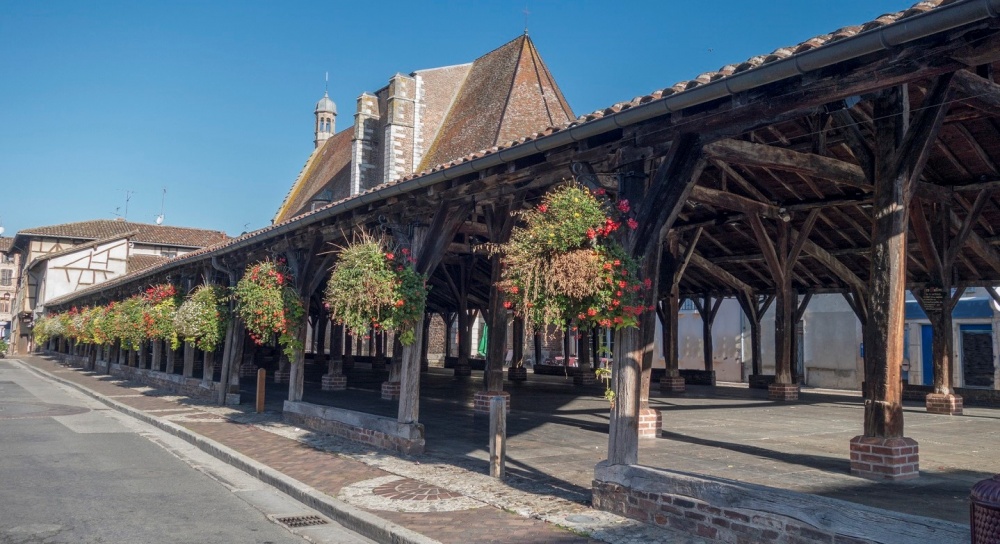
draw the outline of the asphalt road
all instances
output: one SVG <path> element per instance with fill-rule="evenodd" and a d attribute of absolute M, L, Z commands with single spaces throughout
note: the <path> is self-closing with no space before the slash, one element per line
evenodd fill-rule
<path fill-rule="evenodd" d="M 271 520 L 275 517 L 319 515 L 310 509 L 253 478 L 205 454 L 180 439 L 110 409 L 80 393 L 41 378 L 10 359 L 0 360 L 0 544 L 69 543 L 212 543 L 299 544 L 308 541 L 323 543 L 366 544 L 372 542 L 332 522 L 306 528 L 290 529 Z"/>

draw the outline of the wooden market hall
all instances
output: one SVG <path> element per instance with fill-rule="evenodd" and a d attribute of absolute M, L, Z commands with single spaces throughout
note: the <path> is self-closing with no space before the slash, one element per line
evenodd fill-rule
<path fill-rule="evenodd" d="M 593 489 L 595 506 L 625 512 L 623 497 L 640 490 L 631 482 L 654 478 L 639 462 L 640 439 L 660 434 L 659 414 L 650 408 L 650 391 L 682 392 L 685 384 L 678 369 L 677 314 L 681 300 L 696 297 L 704 313 L 725 298 L 735 298 L 751 323 L 753 382 L 766 385 L 773 401 L 795 401 L 800 393 L 792 369 L 796 323 L 813 294 L 840 294 L 847 300 L 862 325 L 865 344 L 863 420 L 857 422 L 857 437 L 842 447 L 855 475 L 888 481 L 918 477 L 918 444 L 908 436 L 901 407 L 905 294 L 909 289 L 928 316 L 935 335 L 933 391 L 925 400 L 929 412 L 960 415 L 964 406 L 953 385 L 952 310 L 967 288 L 1000 286 L 1000 16 L 1000 0 L 930 1 L 708 73 L 649 94 L 436 164 L 310 208 L 304 196 L 273 225 L 50 302 L 48 312 L 120 300 L 157 283 L 173 283 L 186 292 L 202 282 L 233 286 L 248 263 L 283 256 L 293 272 L 298 293 L 308 304 L 314 356 L 307 362 L 304 353 L 282 365 L 289 384 L 284 418 L 338 434 L 364 428 L 370 444 L 404 453 L 418 453 L 436 437 L 424 434 L 419 411 L 422 367 L 426 370 L 427 324 L 411 346 L 396 346 L 382 394 L 399 400 L 396 419 L 303 403 L 306 365 L 327 365 L 321 388 L 335 392 L 351 386 L 346 369 L 357 358 L 358 341 L 328 319 L 321 295 L 338 247 L 357 229 L 386 232 L 414 254 L 418 270 L 431 278 L 425 325 L 434 314 L 458 328 L 457 378 L 468 375 L 472 317 L 479 313 L 488 325 L 486 365 L 475 409 L 487 410 L 492 397 L 505 396 L 516 411 L 520 398 L 505 389 L 504 359 L 509 348 L 516 362 L 525 355 L 525 326 L 506 311 L 498 288 L 500 261 L 484 252 L 485 243 L 505 243 L 518 217 L 511 212 L 536 205 L 549 189 L 569 181 L 634 202 L 637 225 L 624 239 L 626 249 L 656 286 L 643 301 L 659 310 L 643 314 L 639 327 L 616 331 L 612 383 L 617 395 L 610 417 L 607 459 L 597 467 Z M 223 377 L 212 393 L 223 403 L 260 360 L 239 323 L 233 323 L 218 354 L 198 354 Z M 197 354 L 191 346 L 176 356 L 157 342 L 131 358 L 105 349 L 94 357 L 138 370 L 188 373 Z M 763 377 L 761 317 L 772 304 L 775 314 L 775 374 Z M 651 383 L 655 321 L 663 323 L 666 371 L 659 383 Z M 579 351 L 581 369 L 593 368 L 586 340 Z M 393 342 L 373 342 L 380 357 Z M 526 36 L 517 46 L 537 55 Z"/>

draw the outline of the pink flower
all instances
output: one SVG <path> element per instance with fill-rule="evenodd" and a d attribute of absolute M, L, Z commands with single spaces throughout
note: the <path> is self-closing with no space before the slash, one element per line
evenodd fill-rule
<path fill-rule="evenodd" d="M 617 209 L 622 213 L 628 213 L 630 209 L 630 205 L 628 199 L 621 199 L 617 205 Z"/>
<path fill-rule="evenodd" d="M 630 229 L 635 230 L 639 226 L 638 222 L 634 219 L 632 218 L 628 218 L 627 223 L 630 228 Z"/>

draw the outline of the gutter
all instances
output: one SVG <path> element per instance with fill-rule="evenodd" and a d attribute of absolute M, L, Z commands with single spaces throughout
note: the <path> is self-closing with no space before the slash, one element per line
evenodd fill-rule
<path fill-rule="evenodd" d="M 632 125 L 739 93 L 894 47 L 932 35 L 1000 16 L 1000 0 L 967 0 L 944 6 L 841 40 L 707 83 L 667 97 L 636 106 L 545 136 L 403 182 L 388 186 L 330 206 L 298 221 L 292 221 L 220 249 L 229 252 L 287 233 L 301 227 L 386 198 L 423 188 L 586 139 L 608 131 Z M 141 275 L 129 279 L 137 280 L 147 276 Z M 151 270 L 148 276 L 160 271 Z"/>

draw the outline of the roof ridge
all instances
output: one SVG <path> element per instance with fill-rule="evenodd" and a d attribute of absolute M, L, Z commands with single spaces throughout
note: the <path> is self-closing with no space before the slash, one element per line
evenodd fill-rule
<path fill-rule="evenodd" d="M 524 53 L 525 44 L 523 39 L 521 45 L 518 49 L 517 58 L 514 65 L 507 91 L 504 97 L 504 102 L 497 125 L 495 134 L 491 141 L 495 146 L 499 139 L 510 108 L 510 102 L 517 79 L 518 73 Z M 514 43 L 515 39 L 507 43 Z M 524 34 L 522 38 L 528 38 Z M 551 115 L 549 115 L 550 119 L 551 122 Z"/>

